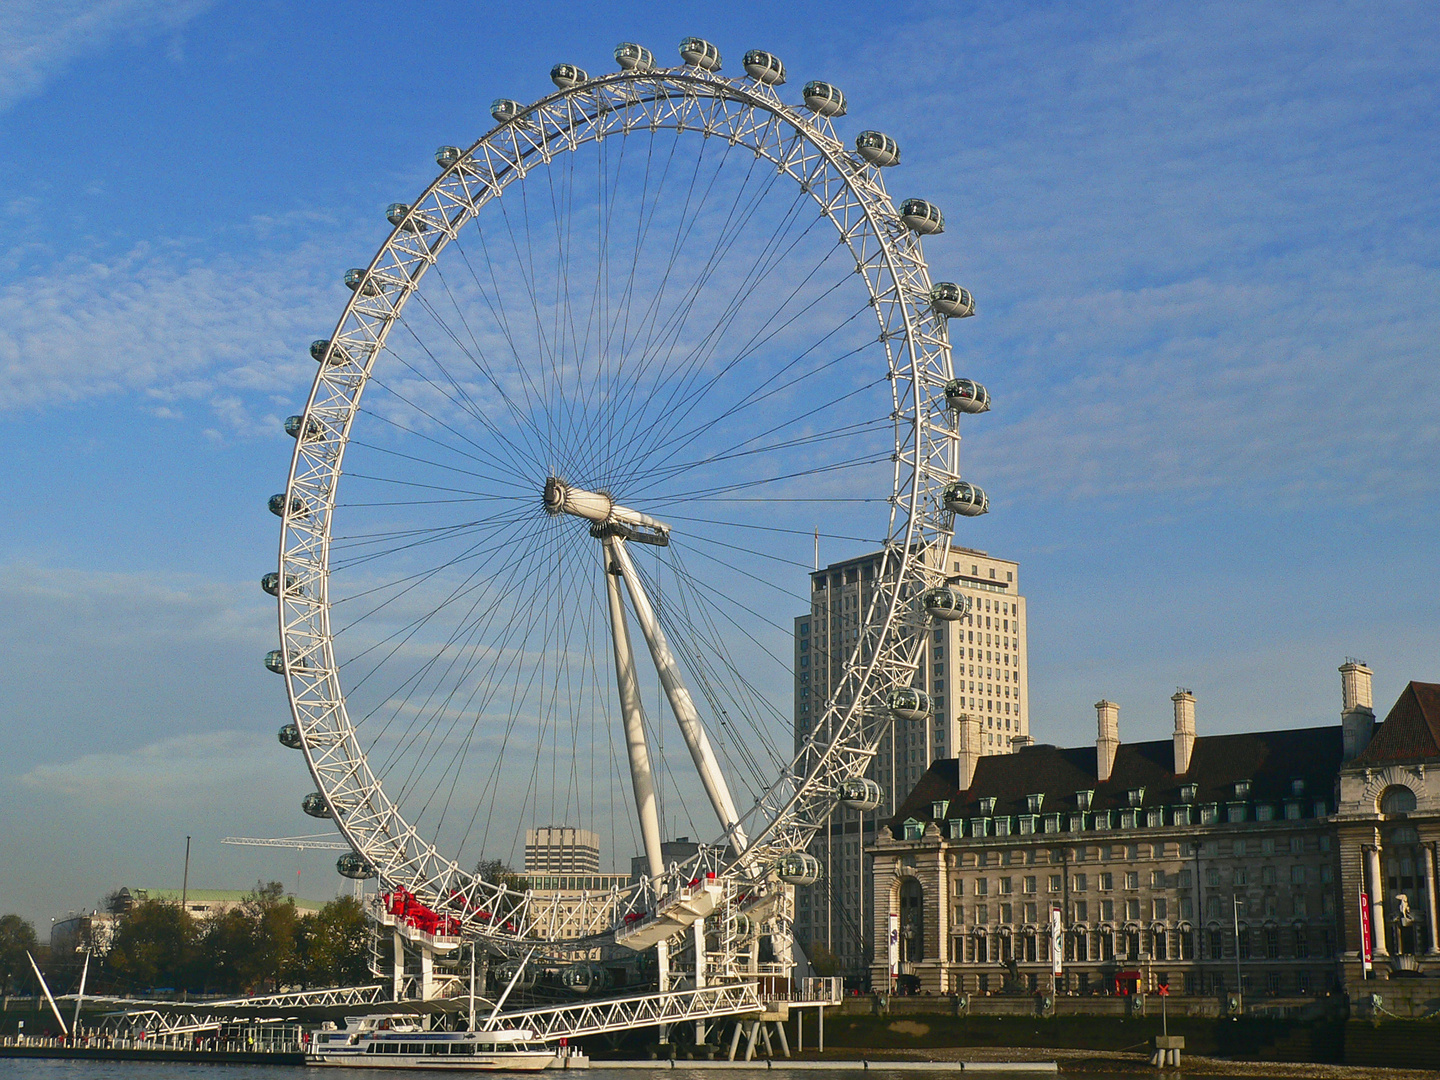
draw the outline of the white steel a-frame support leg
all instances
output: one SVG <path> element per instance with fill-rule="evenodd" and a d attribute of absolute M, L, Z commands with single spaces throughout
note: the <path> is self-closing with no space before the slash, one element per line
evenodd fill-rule
<path fill-rule="evenodd" d="M 666 695 L 705 789 L 723 829 L 737 852 L 743 851 L 747 844 L 732 797 L 691 697 L 681 678 L 678 664 L 665 636 L 622 539 L 613 538 L 608 540 L 625 581 L 633 605 Z"/>
<path fill-rule="evenodd" d="M 601 546 L 609 608 L 617 682 L 633 789 L 649 873 L 652 879 L 659 878 L 664 869 L 655 787 L 645 729 L 645 719 L 618 576 L 622 566 L 616 555 L 617 540 L 606 538 Z"/>

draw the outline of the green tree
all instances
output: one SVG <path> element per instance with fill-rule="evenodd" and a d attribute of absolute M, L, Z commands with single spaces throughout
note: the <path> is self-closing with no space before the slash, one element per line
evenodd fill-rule
<path fill-rule="evenodd" d="M 264 885 L 258 883 L 254 892 L 247 897 L 241 907 L 251 927 L 251 950 L 240 966 L 243 988 L 248 991 L 268 990 L 277 991 L 289 982 L 296 973 L 296 945 L 299 916 L 292 898 L 285 897 L 283 884 L 273 881 Z"/>
<path fill-rule="evenodd" d="M 38 944 L 33 925 L 16 914 L 0 915 L 0 993 L 9 994 L 22 983 L 33 982 L 33 975 L 26 955 L 27 951 L 34 953 Z"/>
<path fill-rule="evenodd" d="M 205 992 L 237 993 L 243 988 L 246 960 L 252 949 L 253 931 L 250 919 L 242 908 L 236 907 L 206 920 L 199 948 L 198 978 L 199 988 Z"/>
<path fill-rule="evenodd" d="M 370 977 L 369 963 L 370 931 L 361 903 L 352 896 L 329 901 L 319 911 L 298 921 L 297 950 L 300 973 L 299 980 L 305 987 L 352 986 L 367 982 Z"/>
<path fill-rule="evenodd" d="M 150 989 L 163 986 L 186 987 L 190 985 L 198 935 L 192 917 L 177 905 L 157 900 L 146 900 L 136 905 L 125 917 L 116 931 L 108 962 L 111 972 L 130 989 Z"/>

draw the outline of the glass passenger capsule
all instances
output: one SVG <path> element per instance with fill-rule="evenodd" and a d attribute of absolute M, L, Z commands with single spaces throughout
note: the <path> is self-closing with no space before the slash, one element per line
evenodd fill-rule
<path fill-rule="evenodd" d="M 300 415 L 291 415 L 284 420 L 284 431 L 293 438 L 299 438 L 302 430 L 307 441 L 322 435 L 322 430 L 318 421 L 313 418 L 307 419 Z"/>
<path fill-rule="evenodd" d="M 321 793 L 317 791 L 309 792 L 302 800 L 301 809 L 305 814 L 314 818 L 327 819 L 333 819 L 334 815 L 329 804 Z"/>
<path fill-rule="evenodd" d="M 448 169 L 463 158 L 464 153 L 460 148 L 452 146 L 440 146 L 435 153 L 435 160 L 440 167 Z"/>
<path fill-rule="evenodd" d="M 747 74 L 757 82 L 767 86 L 782 85 L 786 80 L 785 68 L 782 61 L 772 53 L 757 49 L 747 51 L 744 55 L 742 63 Z"/>
<path fill-rule="evenodd" d="M 687 37 L 680 42 L 679 53 L 686 64 L 700 68 L 706 71 L 715 71 L 721 68 L 721 56 L 717 47 L 708 41 L 697 37 Z"/>
<path fill-rule="evenodd" d="M 988 512 L 988 498 L 983 489 L 964 481 L 956 481 L 947 485 L 942 491 L 942 502 L 945 510 L 967 517 L 978 516 Z"/>
<path fill-rule="evenodd" d="M 511 979 L 515 979 L 514 989 L 519 990 L 530 989 L 536 984 L 539 972 L 537 965 L 513 960 L 499 966 L 496 970 L 496 978 L 500 987 L 510 986 Z"/>
<path fill-rule="evenodd" d="M 318 362 L 327 362 L 332 366 L 341 364 L 347 361 L 349 357 L 343 346 L 337 345 L 332 349 L 330 339 L 316 339 L 311 342 L 309 348 L 310 355 Z"/>
<path fill-rule="evenodd" d="M 283 517 L 287 509 L 285 493 L 276 493 L 269 498 L 267 505 L 271 513 L 277 516 Z M 299 496 L 291 496 L 288 506 L 288 510 L 292 515 L 301 513 L 304 509 L 304 504 Z"/>
<path fill-rule="evenodd" d="M 418 232 L 420 228 L 420 222 L 409 219 L 411 205 L 397 202 L 388 205 L 386 209 L 386 218 L 393 226 L 408 232 Z"/>
<path fill-rule="evenodd" d="M 982 413 L 990 409 L 990 397 L 986 388 L 973 380 L 956 378 L 947 382 L 944 389 L 947 407 L 956 411 L 973 414 Z"/>
<path fill-rule="evenodd" d="M 339 875 L 355 880 L 365 880 L 374 878 L 378 876 L 375 868 L 367 859 L 355 852 L 347 852 L 337 859 L 336 868 Z"/>
<path fill-rule="evenodd" d="M 567 90 L 584 83 L 589 80 L 588 72 L 578 66 L 562 63 L 554 65 L 550 72 L 550 77 L 553 83 L 561 90 Z"/>
<path fill-rule="evenodd" d="M 926 719 L 931 711 L 931 702 L 927 693 L 915 687 L 897 687 L 891 691 L 887 698 L 887 706 L 892 714 L 899 719 L 917 721 Z"/>
<path fill-rule="evenodd" d="M 843 92 L 831 84 L 818 80 L 813 80 L 803 85 L 802 96 L 807 107 L 821 116 L 830 117 L 845 115 L 846 110 L 846 100 Z"/>
<path fill-rule="evenodd" d="M 854 778 L 843 782 L 839 788 L 840 801 L 847 808 L 863 812 L 869 812 L 878 808 L 883 803 L 883 793 L 878 783 L 868 778 Z"/>
<path fill-rule="evenodd" d="M 899 212 L 900 219 L 907 228 L 922 235 L 938 234 L 944 231 L 944 222 L 943 215 L 938 207 L 924 199 L 907 199 L 901 205 Z"/>
<path fill-rule="evenodd" d="M 822 869 L 818 859 L 808 853 L 800 852 L 785 856 L 775 863 L 775 871 L 778 877 L 787 884 L 798 886 L 806 886 L 813 885 L 821 879 Z"/>
<path fill-rule="evenodd" d="M 283 653 L 279 650 L 271 650 L 265 654 L 263 661 L 265 667 L 273 673 L 284 674 L 285 669 L 284 664 Z"/>
<path fill-rule="evenodd" d="M 976 312 L 975 304 L 972 296 L 967 290 L 949 282 L 940 282 L 933 286 L 930 293 L 930 301 L 933 308 L 941 314 L 949 318 L 961 318 L 973 316 Z"/>
<path fill-rule="evenodd" d="M 614 53 L 614 58 L 621 69 L 625 71 L 634 71 L 642 73 L 654 70 L 655 64 L 653 53 L 649 49 L 634 43 L 624 42 L 616 46 Z"/>
<path fill-rule="evenodd" d="M 940 621 L 955 621 L 963 618 L 971 612 L 974 600 L 968 595 L 946 585 L 928 589 L 922 596 L 922 605 L 927 615 Z"/>
<path fill-rule="evenodd" d="M 378 287 L 368 279 L 368 272 L 362 268 L 352 268 L 345 271 L 344 282 L 347 287 L 353 291 L 357 291 L 364 295 L 371 296 L 376 295 L 379 291 Z"/>
<path fill-rule="evenodd" d="M 281 727 L 277 734 L 278 741 L 284 746 L 291 749 L 300 749 L 302 745 L 301 735 L 297 726 L 292 722 Z"/>
<path fill-rule="evenodd" d="M 512 99 L 498 98 L 492 102 L 490 111 L 493 119 L 500 123 L 505 123 L 515 119 L 525 108 L 523 104 Z"/>
<path fill-rule="evenodd" d="M 856 151 L 869 163 L 878 167 L 887 167 L 900 163 L 900 151 L 895 141 L 889 136 L 877 131 L 867 130 L 860 133 L 856 139 Z"/>
<path fill-rule="evenodd" d="M 271 572 L 264 575 L 261 580 L 262 590 L 272 596 L 278 596 L 280 576 L 277 572 Z M 296 583 L 295 575 L 286 575 L 286 589 L 293 589 Z"/>
<path fill-rule="evenodd" d="M 602 966 L 592 963 L 577 963 L 562 969 L 560 973 L 561 985 L 578 994 L 591 994 L 605 989 L 609 984 L 608 972 Z"/>

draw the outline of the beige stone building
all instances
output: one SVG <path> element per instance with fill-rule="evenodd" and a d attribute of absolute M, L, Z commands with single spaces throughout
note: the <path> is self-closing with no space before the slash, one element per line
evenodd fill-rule
<path fill-rule="evenodd" d="M 873 985 L 933 993 L 984 993 L 998 990 L 1012 960 L 1025 988 L 1063 993 L 1128 992 L 1166 982 L 1174 995 L 1313 995 L 1354 986 L 1360 976 L 1358 899 L 1363 865 L 1376 934 L 1375 977 L 1410 971 L 1440 975 L 1435 939 L 1435 845 L 1440 836 L 1440 686 L 1411 683 L 1375 736 L 1368 668 L 1348 661 L 1342 671 L 1342 723 L 1336 726 L 1211 736 L 1196 735 L 1195 697 L 1185 690 L 1174 694 L 1172 738 L 1131 744 L 1120 741 L 1119 706 L 1099 701 L 1095 747 L 1026 746 L 1013 755 L 990 757 L 972 753 L 934 763 L 871 845 L 875 881 L 872 903 Z M 1054 941 L 1059 944 L 1061 974 L 1053 977 Z M 1051 938 L 1051 910 L 1059 913 L 1059 935 Z"/>
<path fill-rule="evenodd" d="M 897 804 L 935 762 L 959 752 L 963 716 L 975 717 L 977 745 L 981 754 L 1005 754 L 1029 739 L 1027 615 L 1020 589 L 1018 564 L 969 549 L 954 548 L 947 559 L 947 582 L 971 599 L 972 613 L 959 621 L 938 622 L 929 630 L 916 684 L 929 693 L 934 711 L 925 722 L 896 724 L 882 742 L 870 775 L 880 786 L 886 800 L 871 814 L 837 807 L 828 831 L 818 836 L 810 851 L 821 861 L 825 876 L 817 885 L 797 890 L 796 935 L 803 947 L 833 953 L 843 974 L 863 975 L 871 958 L 867 930 L 873 914 L 870 907 L 871 880 L 863 847 L 873 839 L 877 825 L 891 818 Z M 860 629 L 873 597 L 882 554 L 877 552 L 829 565 L 811 575 L 811 610 L 795 619 L 795 740 L 797 749 L 821 718 L 827 701 L 859 639 Z"/>

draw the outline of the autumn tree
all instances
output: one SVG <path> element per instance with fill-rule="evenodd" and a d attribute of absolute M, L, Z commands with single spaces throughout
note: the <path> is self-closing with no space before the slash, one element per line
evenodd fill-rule
<path fill-rule="evenodd" d="M 15 914 L 0 915 L 0 993 L 8 995 L 21 983 L 34 980 L 26 953 L 35 951 L 38 944 L 33 924 Z"/>

